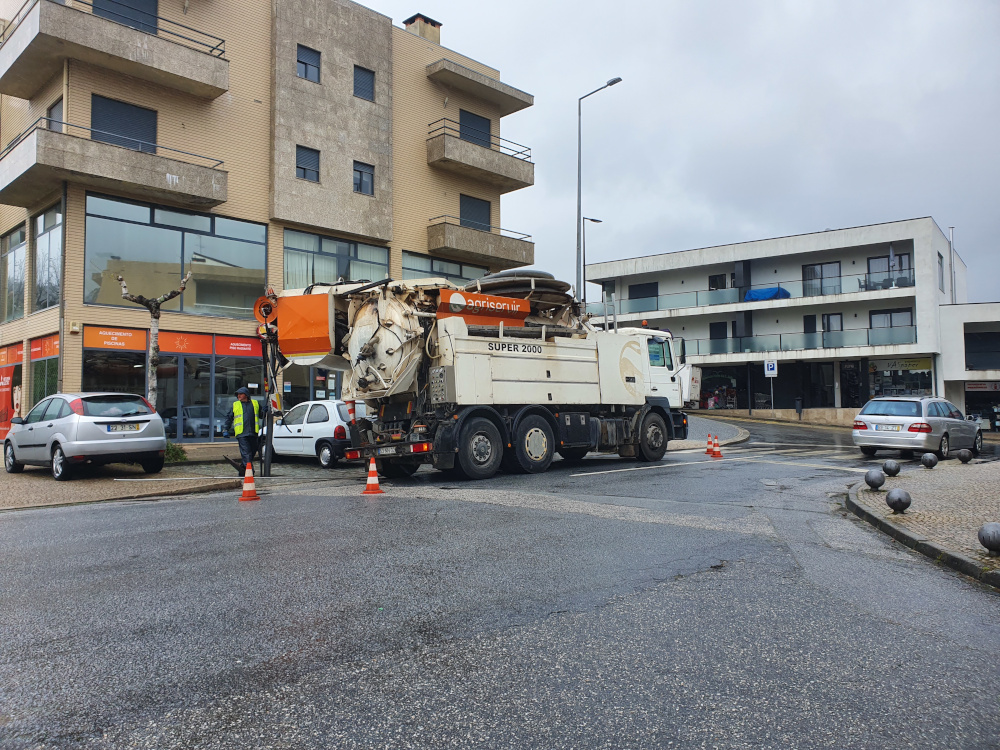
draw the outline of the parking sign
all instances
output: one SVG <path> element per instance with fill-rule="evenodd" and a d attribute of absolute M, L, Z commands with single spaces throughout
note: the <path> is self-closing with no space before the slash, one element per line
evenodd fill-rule
<path fill-rule="evenodd" d="M 765 376 L 769 378 L 773 378 L 777 376 L 777 360 L 765 360 Z"/>

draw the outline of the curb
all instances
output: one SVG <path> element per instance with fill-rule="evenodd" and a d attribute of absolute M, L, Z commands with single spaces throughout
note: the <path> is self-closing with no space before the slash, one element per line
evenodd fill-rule
<path fill-rule="evenodd" d="M 161 491 L 157 492 L 141 493 L 119 497 L 106 497 L 68 502 L 25 505 L 0 509 L 0 513 L 12 512 L 39 509 L 44 509 L 94 504 L 167 497 L 177 497 L 177 495 L 168 495 Z M 185 490 L 184 495 L 195 494 L 200 494 L 233 488 L 233 482 L 243 482 L 235 476 L 233 480 L 223 480 L 207 485 Z"/>
<path fill-rule="evenodd" d="M 864 483 L 860 482 L 850 488 L 845 504 L 848 509 L 860 518 L 895 540 L 935 561 L 994 588 L 1000 588 L 1000 569 L 987 568 L 977 561 L 964 555 L 951 551 L 924 537 L 913 534 L 907 530 L 871 512 L 857 501 L 857 492 Z"/>

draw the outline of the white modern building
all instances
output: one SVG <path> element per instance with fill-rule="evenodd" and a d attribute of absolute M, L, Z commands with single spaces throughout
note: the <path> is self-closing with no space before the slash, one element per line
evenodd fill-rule
<path fill-rule="evenodd" d="M 601 285 L 607 305 L 591 304 L 588 309 L 601 320 L 605 310 L 620 324 L 665 328 L 684 341 L 689 363 L 702 368 L 702 408 L 726 408 L 796 419 L 796 399 L 802 399 L 803 420 L 849 425 L 861 405 L 877 395 L 943 395 L 965 409 L 966 383 L 971 384 L 970 393 L 993 393 L 1000 405 L 1000 327 L 997 323 L 1000 305 L 966 305 L 966 266 L 936 222 L 930 217 L 590 264 L 586 268 L 586 280 Z M 763 373 L 765 360 L 777 360 L 777 377 L 772 381 Z M 973 397 L 975 408 L 986 408 L 988 399 Z"/>

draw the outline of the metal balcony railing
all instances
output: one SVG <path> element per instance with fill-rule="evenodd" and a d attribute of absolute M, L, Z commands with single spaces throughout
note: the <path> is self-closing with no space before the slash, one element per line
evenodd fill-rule
<path fill-rule="evenodd" d="M 428 140 L 442 134 L 450 135 L 491 150 L 497 151 L 522 160 L 530 162 L 532 158 L 530 148 L 496 136 L 489 132 L 477 129 L 446 118 L 443 118 L 427 126 L 430 128 Z"/>
<path fill-rule="evenodd" d="M 442 215 L 429 220 L 429 225 L 443 224 L 449 224 L 484 232 L 501 235 L 513 239 L 531 242 L 531 235 L 486 224 L 448 215 Z"/>
<path fill-rule="evenodd" d="M 41 2 L 50 2 L 102 17 L 117 23 L 151 34 L 160 35 L 183 45 L 212 56 L 225 59 L 225 40 L 221 38 L 165 18 L 141 11 L 117 0 L 107 0 L 115 9 L 104 7 L 96 10 L 93 3 L 86 0 L 27 0 L 0 35 L 0 48 L 16 30 L 33 7 Z"/>
<path fill-rule="evenodd" d="M 224 161 L 109 132 L 43 117 L 37 120 L 18 136 L 0 152 L 0 161 L 36 130 L 49 130 L 76 137 L 85 138 L 155 155 L 162 151 L 170 153 L 162 155 L 200 166 L 217 169 L 223 165 Z"/>
<path fill-rule="evenodd" d="M 810 350 L 863 346 L 879 346 L 913 344 L 917 342 L 916 326 L 861 329 L 825 332 L 768 334 L 757 336 L 720 339 L 685 339 L 686 353 L 694 355 L 703 355 Z"/>

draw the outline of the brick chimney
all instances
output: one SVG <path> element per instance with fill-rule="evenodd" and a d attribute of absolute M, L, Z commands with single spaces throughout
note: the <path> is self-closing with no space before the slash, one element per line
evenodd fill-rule
<path fill-rule="evenodd" d="M 404 28 L 436 44 L 440 45 L 440 29 L 442 24 L 422 14 L 418 13 L 403 21 Z"/>

